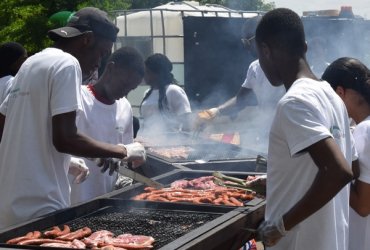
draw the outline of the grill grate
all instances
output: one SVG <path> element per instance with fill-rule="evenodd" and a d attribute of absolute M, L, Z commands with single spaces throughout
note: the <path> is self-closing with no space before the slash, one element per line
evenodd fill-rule
<path fill-rule="evenodd" d="M 243 152 L 241 155 L 241 148 L 233 145 L 223 144 L 213 144 L 204 144 L 180 146 L 168 147 L 148 147 L 148 153 L 171 162 L 193 161 L 201 159 L 212 160 L 228 160 L 238 158 L 252 157 L 256 157 L 257 154 L 246 152 L 246 154 Z M 177 151 L 181 152 L 177 157 L 176 153 Z M 170 153 L 166 153 L 167 150 Z M 163 154 L 160 152 L 164 152 Z"/>
<path fill-rule="evenodd" d="M 76 219 L 68 223 L 73 231 L 86 226 L 90 228 L 94 231 L 103 230 L 108 230 L 117 235 L 127 233 L 151 236 L 156 240 L 154 244 L 154 249 L 157 249 L 171 242 L 189 232 L 208 222 L 213 220 L 222 214 L 207 213 L 184 211 L 179 212 L 166 210 L 136 209 L 128 210 L 124 208 L 114 207 L 108 207 L 110 208 L 103 209 L 96 213 Z"/>

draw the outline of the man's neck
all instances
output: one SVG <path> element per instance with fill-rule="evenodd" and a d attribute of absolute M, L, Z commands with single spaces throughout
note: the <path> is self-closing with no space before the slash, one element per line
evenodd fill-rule
<path fill-rule="evenodd" d="M 303 78 L 307 78 L 315 80 L 319 80 L 313 73 L 310 68 L 307 62 L 304 58 L 300 58 L 300 59 L 294 61 L 293 60 L 291 64 L 286 64 L 289 65 L 293 65 L 293 67 L 289 67 L 285 72 L 283 70 L 283 80 L 286 90 L 288 90 L 296 80 Z"/>
<path fill-rule="evenodd" d="M 356 116 L 352 117 L 355 121 L 357 124 L 363 121 L 368 117 L 370 116 L 370 105 L 363 103 L 365 104 L 358 107 L 356 112 Z"/>
<path fill-rule="evenodd" d="M 107 105 L 111 105 L 115 103 L 115 100 L 112 100 L 109 98 L 107 96 L 103 87 L 99 84 L 92 85 L 90 84 L 89 83 L 88 88 L 90 91 L 98 101 L 103 103 Z"/>

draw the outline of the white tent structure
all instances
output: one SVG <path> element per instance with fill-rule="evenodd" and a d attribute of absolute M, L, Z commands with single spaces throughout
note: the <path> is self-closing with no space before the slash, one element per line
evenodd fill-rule
<path fill-rule="evenodd" d="M 183 36 L 183 25 L 182 18 L 186 16 L 214 17 L 237 18 L 250 18 L 259 14 L 255 12 L 247 12 L 231 10 L 223 6 L 217 5 L 200 5 L 199 2 L 193 1 L 184 1 L 182 2 L 171 2 L 164 5 L 153 8 L 154 9 L 143 10 L 132 13 L 127 12 L 116 18 L 116 23 L 120 30 L 118 34 L 119 40 L 122 44 L 125 44 L 125 38 L 132 38 L 136 37 L 139 41 L 145 38 L 152 47 L 153 52 L 166 54 L 172 62 L 183 62 L 184 57 L 182 40 Z"/>
<path fill-rule="evenodd" d="M 250 18 L 260 14 L 257 12 L 252 12 L 232 10 L 220 5 L 201 5 L 196 1 L 175 1 L 150 9 L 145 9 L 121 11 L 116 11 L 115 21 L 120 30 L 118 34 L 117 41 L 115 45 L 115 49 L 124 46 L 131 46 L 136 48 L 146 57 L 154 53 L 160 53 L 164 54 L 170 59 L 173 64 L 173 72 L 176 78 L 180 83 L 184 83 L 184 43 L 183 18 L 191 16 L 208 18 L 209 17 L 238 18 Z M 135 100 L 129 100 L 133 103 L 133 107 L 139 103 Z M 137 98 L 142 98 L 142 94 L 138 94 Z M 140 87 L 137 92 L 143 92 Z"/>

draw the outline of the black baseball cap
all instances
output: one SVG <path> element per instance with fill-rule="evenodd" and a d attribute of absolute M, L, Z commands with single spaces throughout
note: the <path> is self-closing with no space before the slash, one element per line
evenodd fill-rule
<path fill-rule="evenodd" d="M 66 26 L 59 28 L 51 30 L 48 33 L 49 38 L 55 41 L 61 38 L 70 38 L 79 36 L 86 32 L 91 31 L 96 35 L 110 40 L 115 43 L 119 29 L 108 19 L 107 13 L 97 8 L 91 7 L 86 7 L 81 9 L 71 16 Z"/>

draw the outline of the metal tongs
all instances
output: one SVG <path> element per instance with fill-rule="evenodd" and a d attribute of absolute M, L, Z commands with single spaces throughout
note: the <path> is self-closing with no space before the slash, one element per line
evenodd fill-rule
<path fill-rule="evenodd" d="M 111 162 L 114 166 L 111 171 L 115 171 L 122 175 L 130 178 L 136 181 L 147 185 L 156 189 L 160 189 L 164 188 L 164 185 L 151 179 L 132 170 L 128 167 L 128 163 L 124 161 L 117 159 L 113 159 L 112 157 Z M 98 158 L 87 158 L 92 161 L 94 161 L 98 166 L 100 163 L 100 159 Z"/>
<path fill-rule="evenodd" d="M 266 171 L 267 165 L 267 161 L 266 157 L 265 157 L 261 155 L 257 155 L 256 162 L 256 166 L 255 171 L 257 172 L 262 171 Z"/>
<path fill-rule="evenodd" d="M 134 171 L 130 169 L 125 166 L 124 162 L 121 162 L 116 169 L 117 172 L 123 175 L 131 178 L 136 181 L 147 185 L 156 189 L 160 189 L 164 188 L 164 185 L 149 178 Z"/>
<path fill-rule="evenodd" d="M 247 185 L 247 181 L 235 177 L 227 176 L 223 174 L 220 172 L 217 171 L 213 173 L 214 178 L 215 177 L 213 181 L 214 181 L 215 184 L 220 186 L 233 188 L 240 189 L 254 193 L 255 191 Z"/>
<path fill-rule="evenodd" d="M 243 179 L 238 178 L 225 175 L 220 172 L 217 171 L 213 173 L 214 178 L 214 182 L 215 184 L 220 186 L 233 188 L 240 189 L 244 190 L 248 192 L 257 193 L 261 194 L 265 192 L 264 190 L 265 188 L 260 186 L 264 186 L 265 184 L 264 180 L 264 176 L 260 176 L 263 177 L 249 182 Z"/>
<path fill-rule="evenodd" d="M 208 110 L 203 110 L 196 114 L 196 120 L 210 121 L 215 118 L 211 115 L 206 111 Z M 198 124 L 193 132 L 192 136 L 192 140 L 198 140 L 199 138 L 200 133 L 205 129 L 206 125 L 203 121 L 202 123 L 198 123 Z"/>

